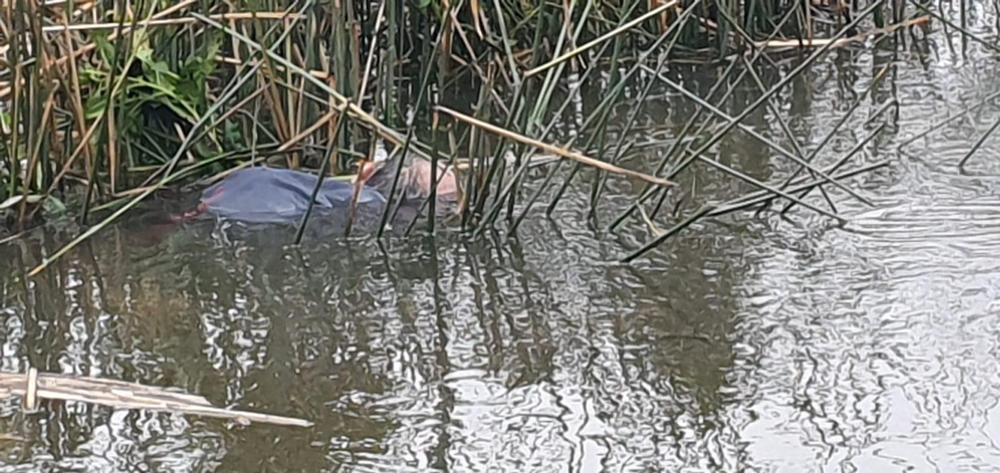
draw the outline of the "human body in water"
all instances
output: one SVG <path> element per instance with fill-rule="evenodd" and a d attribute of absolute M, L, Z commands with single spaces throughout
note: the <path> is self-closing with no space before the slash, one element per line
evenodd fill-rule
<path fill-rule="evenodd" d="M 234 172 L 221 181 L 205 189 L 196 208 L 180 217 L 185 220 L 204 214 L 224 220 L 256 224 L 293 224 L 300 221 L 309 208 L 309 203 L 319 176 L 308 172 L 266 167 L 251 167 Z M 360 221 L 371 220 L 371 215 L 380 215 L 389 201 L 388 197 L 398 162 L 385 158 L 384 152 L 374 160 L 361 162 L 357 176 L 351 181 L 324 179 L 316 196 L 312 215 L 323 221 L 324 217 L 343 215 L 351 208 Z M 396 193 L 403 218 L 413 218 L 424 201 L 430 197 L 434 177 L 438 180 L 437 193 L 438 209 L 443 213 L 454 211 L 458 198 L 457 181 L 453 170 L 440 164 L 437 176 L 432 176 L 432 164 L 422 159 L 410 158 L 405 161 L 396 187 Z"/>

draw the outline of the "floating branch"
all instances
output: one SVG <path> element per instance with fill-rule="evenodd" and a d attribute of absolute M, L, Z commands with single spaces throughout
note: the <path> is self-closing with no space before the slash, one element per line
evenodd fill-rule
<path fill-rule="evenodd" d="M 300 427 L 313 427 L 313 422 L 302 419 L 254 412 L 225 409 L 212 406 L 204 397 L 169 389 L 113 380 L 64 374 L 42 373 L 30 367 L 26 374 L 0 373 L 0 398 L 7 399 L 16 396 L 23 397 L 23 407 L 28 411 L 37 411 L 39 399 L 46 399 L 88 403 L 108 406 L 113 408 L 166 412 L 236 420 L 242 423 L 251 422 Z"/>

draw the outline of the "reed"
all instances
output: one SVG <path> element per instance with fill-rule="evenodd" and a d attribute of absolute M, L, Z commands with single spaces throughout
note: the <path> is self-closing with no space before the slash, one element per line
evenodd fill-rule
<path fill-rule="evenodd" d="M 550 215 L 577 180 L 589 179 L 589 215 L 596 216 L 613 179 L 628 179 L 644 185 L 626 211 L 609 228 L 618 228 L 638 211 L 651 222 L 693 163 L 713 167 L 728 179 L 752 184 L 764 205 L 781 199 L 841 221 L 844 217 L 814 205 L 789 188 L 806 172 L 833 206 L 825 188 L 835 188 L 860 202 L 871 203 L 834 173 L 811 163 L 845 122 L 838 122 L 819 146 L 807 151 L 797 142 L 773 97 L 831 50 L 872 36 L 887 37 L 935 20 L 960 36 L 994 50 L 993 43 L 967 23 L 966 10 L 917 2 L 856 1 L 794 2 L 717 0 L 517 2 L 470 0 L 399 1 L 395 0 L 271 0 L 223 2 L 128 0 L 93 2 L 76 9 L 73 2 L 44 4 L 38 0 L 11 0 L 0 11 L 0 213 L 10 209 L 17 226 L 45 216 L 46 201 L 65 203 L 86 229 L 52 258 L 65 253 L 165 186 L 196 182 L 275 155 L 287 166 L 319 169 L 323 175 L 346 174 L 376 138 L 420 159 L 456 161 L 464 149 L 469 155 L 462 177 L 461 230 L 475 236 L 505 220 L 512 235 L 545 195 Z M 696 110 L 677 135 L 662 141 L 658 163 L 624 162 L 650 97 L 666 87 Z M 799 167 L 781 183 L 767 183 L 705 156 L 710 149 L 735 132 L 745 133 Z M 673 67 L 693 62 L 728 64 L 723 74 L 705 97 L 685 89 L 668 77 Z M 809 54 L 769 89 L 756 69 L 771 67 L 787 49 Z M 726 114 L 724 103 L 746 78 L 762 95 L 740 113 Z M 777 138 L 743 123 L 760 106 L 777 116 L 781 133 Z M 398 170 L 377 237 L 382 238 L 398 208 Z M 707 204 L 670 227 L 677 232 L 720 208 Z M 586 81 L 603 80 L 604 92 L 597 103 L 585 105 Z M 532 156 L 541 153 L 560 158 L 538 166 Z M 437 232 L 432 201 L 427 230 Z M 434 149 L 445 137 L 451 142 L 447 152 Z M 542 168 L 544 179 L 530 177 L 535 168 Z"/>

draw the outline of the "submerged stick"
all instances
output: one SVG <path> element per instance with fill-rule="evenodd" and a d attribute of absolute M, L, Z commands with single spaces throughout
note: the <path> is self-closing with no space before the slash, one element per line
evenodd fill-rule
<path fill-rule="evenodd" d="M 504 129 L 442 106 L 436 106 L 435 110 L 443 112 L 457 119 L 502 137 L 526 144 L 570 160 L 611 173 L 630 177 L 665 187 L 673 187 L 677 184 L 668 180 L 617 166 L 592 158 L 575 151 L 566 149 L 547 143 L 541 142 L 509 130 Z"/>

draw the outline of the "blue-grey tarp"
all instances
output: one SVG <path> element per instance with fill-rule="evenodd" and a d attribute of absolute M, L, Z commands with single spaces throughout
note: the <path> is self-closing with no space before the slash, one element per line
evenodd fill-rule
<path fill-rule="evenodd" d="M 253 167 L 240 170 L 230 175 L 220 182 L 204 190 L 201 199 L 205 211 L 222 218 L 254 223 L 286 223 L 297 222 L 305 213 L 309 205 L 310 197 L 318 178 L 315 174 L 284 169 L 260 167 Z M 349 208 L 354 192 L 354 184 L 344 181 L 325 179 L 316 197 L 314 212 L 320 213 Z M 358 199 L 358 206 L 376 206 L 380 208 L 385 204 L 385 198 L 377 191 L 368 187 L 362 187 Z"/>

